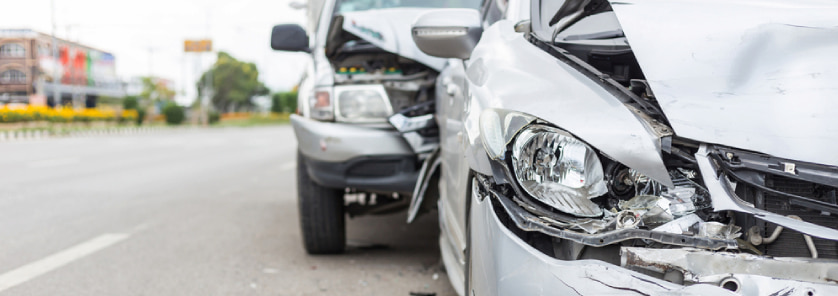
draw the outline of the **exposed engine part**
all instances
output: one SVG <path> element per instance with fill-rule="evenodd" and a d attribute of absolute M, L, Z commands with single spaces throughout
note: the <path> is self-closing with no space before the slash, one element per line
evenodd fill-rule
<path fill-rule="evenodd" d="M 619 229 L 617 226 L 618 218 L 622 217 L 621 222 L 624 227 L 628 223 L 635 223 L 637 216 L 630 214 L 606 214 L 604 219 L 581 218 L 577 219 L 554 215 L 548 216 L 541 216 L 535 215 L 530 211 L 539 211 L 535 207 L 518 198 L 508 196 L 502 192 L 507 190 L 500 188 L 494 188 L 488 177 L 477 175 L 476 179 L 480 186 L 472 193 L 478 195 L 484 194 L 492 197 L 493 202 L 497 203 L 498 214 L 509 218 L 518 229 L 528 232 L 539 232 L 557 238 L 565 239 L 588 246 L 601 247 L 625 241 L 636 240 L 668 245 L 685 246 L 713 250 L 738 248 L 735 240 L 703 237 L 692 234 L 659 232 L 646 229 L 630 228 Z M 635 216 L 635 220 L 630 219 Z"/>
<path fill-rule="evenodd" d="M 834 196 L 838 188 L 833 185 L 838 183 L 838 170 L 834 167 L 804 163 L 723 147 L 708 147 L 708 157 L 714 161 L 722 175 L 723 184 L 736 184 L 727 192 L 737 197 L 733 201 L 739 203 L 743 210 L 736 215 L 739 224 L 750 232 L 760 232 L 758 236 L 772 238 L 779 227 L 783 227 L 771 243 L 764 243 L 754 246 L 762 253 L 777 257 L 808 257 L 816 253 L 819 258 L 827 258 L 838 259 L 838 241 L 821 237 L 833 237 L 834 230 L 838 230 L 838 221 L 834 217 L 838 210 L 838 202 Z M 797 216 L 810 225 L 803 228 L 787 217 Z M 803 240 L 808 243 L 801 243 L 802 231 L 808 231 L 811 238 Z M 763 211 L 758 220 L 756 215 L 748 213 Z M 822 227 L 822 231 L 814 232 L 817 227 Z"/>
<path fill-rule="evenodd" d="M 777 240 L 784 229 L 784 227 L 780 226 L 776 226 L 770 237 L 764 237 L 760 234 L 760 230 L 758 226 L 753 226 L 748 230 L 749 241 L 752 245 L 757 246 L 764 244 L 770 244 Z M 803 234 L 803 238 L 811 254 L 812 258 L 818 258 L 818 252 L 813 240 L 811 236 Z M 792 215 L 788 217 L 798 220 L 802 220 L 800 217 Z"/>

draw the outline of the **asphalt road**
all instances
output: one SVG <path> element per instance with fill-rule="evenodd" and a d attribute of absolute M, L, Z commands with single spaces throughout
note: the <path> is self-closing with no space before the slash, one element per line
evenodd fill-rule
<path fill-rule="evenodd" d="M 258 128 L 177 130 L 141 135 L 108 136 L 0 143 L 0 295 L 407 295 L 411 292 L 433 292 L 439 295 L 454 295 L 439 258 L 436 215 L 427 215 L 412 225 L 405 225 L 405 213 L 348 220 L 349 249 L 346 254 L 334 256 L 309 256 L 303 251 L 296 207 L 295 168 L 295 139 L 289 126 Z"/>

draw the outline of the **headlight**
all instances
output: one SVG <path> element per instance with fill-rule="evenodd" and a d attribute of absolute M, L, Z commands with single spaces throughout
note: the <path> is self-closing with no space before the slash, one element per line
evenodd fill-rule
<path fill-rule="evenodd" d="M 525 191 L 536 199 L 563 212 L 584 217 L 595 217 L 602 215 L 602 209 L 594 203 L 590 199 L 607 193 L 607 189 L 603 176 L 602 166 L 596 153 L 584 143 L 564 131 L 547 126 L 539 125 L 531 125 L 520 133 L 514 141 L 512 153 L 512 162 L 514 174 L 518 182 Z"/>
<path fill-rule="evenodd" d="M 336 105 L 336 112 L 335 116 L 338 121 L 371 123 L 372 122 L 386 122 L 387 117 L 391 116 L 393 111 L 383 86 L 379 85 L 353 85 L 351 86 L 339 86 L 335 87 Z"/>
<path fill-rule="evenodd" d="M 309 106 L 310 114 L 311 118 L 319 120 L 334 120 L 334 115 L 331 92 L 331 88 L 316 88 L 313 94 L 309 99 Z"/>

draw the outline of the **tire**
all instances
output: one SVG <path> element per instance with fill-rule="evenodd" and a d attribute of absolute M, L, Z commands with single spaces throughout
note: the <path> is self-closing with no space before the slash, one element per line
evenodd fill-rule
<path fill-rule="evenodd" d="M 309 176 L 304 157 L 298 151 L 297 160 L 297 172 L 298 204 L 301 230 L 305 249 L 310 254 L 338 254 L 344 251 L 346 244 L 344 193 L 342 189 L 327 188 L 315 183 Z"/>

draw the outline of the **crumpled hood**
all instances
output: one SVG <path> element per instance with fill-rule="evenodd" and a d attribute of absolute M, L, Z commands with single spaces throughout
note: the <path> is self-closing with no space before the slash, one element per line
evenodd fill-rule
<path fill-rule="evenodd" d="M 411 36 L 411 25 L 419 15 L 433 9 L 413 8 L 392 8 L 390 9 L 381 9 L 343 13 L 344 18 L 343 29 L 370 42 L 374 45 L 385 50 L 424 64 L 440 72 L 446 63 L 445 59 L 430 56 L 422 52 L 415 44 Z"/>
<path fill-rule="evenodd" d="M 611 4 L 644 73 L 656 97 L 678 136 L 770 154 L 779 157 L 838 166 L 838 26 L 838 2 L 821 0 L 767 1 L 733 0 L 613 0 Z"/>

